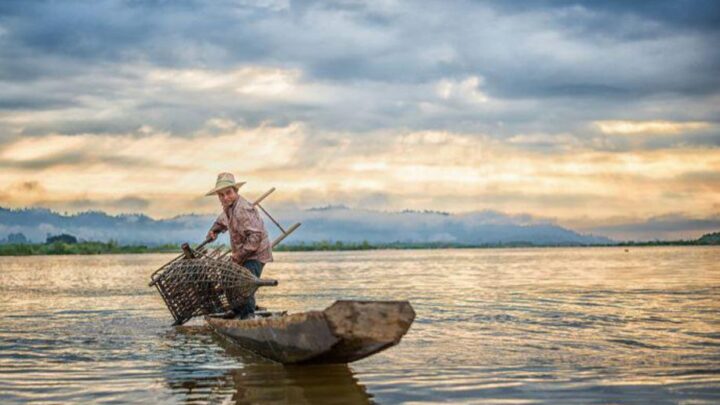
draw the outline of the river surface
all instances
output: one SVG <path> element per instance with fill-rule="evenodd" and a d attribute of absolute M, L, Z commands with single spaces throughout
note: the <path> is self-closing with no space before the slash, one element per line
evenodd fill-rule
<path fill-rule="evenodd" d="M 177 329 L 157 292 L 147 286 L 150 273 L 174 255 L 136 255 L 0 257 L 0 402 L 97 403 L 405 403 L 720 403 L 720 247 L 612 248 L 491 249 L 394 251 L 276 253 L 276 262 L 267 266 L 262 276 L 279 279 L 279 287 L 260 289 L 257 300 L 261 305 L 293 312 L 324 308 L 337 299 L 410 299 L 418 317 L 399 345 L 355 364 L 333 366 L 285 367 L 229 346 L 206 329 L 200 319 Z"/>

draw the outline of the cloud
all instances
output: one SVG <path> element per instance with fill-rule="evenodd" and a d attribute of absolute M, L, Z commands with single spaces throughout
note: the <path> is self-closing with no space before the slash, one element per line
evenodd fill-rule
<path fill-rule="evenodd" d="M 293 157 L 304 138 L 302 126 L 294 125 L 280 128 L 260 127 L 249 129 L 223 122 L 227 129 L 221 134 L 209 134 L 203 131 L 190 138 L 176 137 L 147 128 L 137 133 L 106 135 L 51 135 L 19 139 L 0 148 L 0 184 L 10 184 L 3 193 L 3 202 L 11 206 L 33 205 L 54 201 L 53 208 L 66 203 L 68 209 L 92 208 L 92 200 L 101 208 L 109 206 L 114 211 L 134 208 L 172 215 L 197 207 L 190 196 L 194 193 L 201 194 L 218 172 L 228 170 L 249 173 L 267 168 L 277 169 L 292 164 Z M 28 182 L 40 182 L 44 188 L 42 195 L 33 194 L 13 184 Z M 133 195 L 143 194 L 152 204 L 135 200 L 118 201 L 118 195 Z M 212 122 L 208 128 L 217 130 L 218 122 Z M 176 195 L 183 195 L 183 201 L 173 201 Z"/>
<path fill-rule="evenodd" d="M 209 212 L 215 208 L 214 202 L 197 196 L 218 171 L 236 171 L 249 181 L 246 193 L 262 193 L 264 183 L 278 186 L 277 204 L 309 205 L 338 203 L 382 209 L 427 208 L 457 212 L 488 209 L 532 213 L 568 221 L 589 214 L 596 220 L 626 212 L 643 219 L 669 212 L 711 212 L 717 193 L 713 178 L 706 174 L 718 170 L 720 84 L 719 7 L 715 2 L 540 2 L 402 2 L 303 2 L 267 1 L 167 2 L 2 2 L 0 15 L 0 201 L 15 206 L 41 201 L 72 207 L 108 206 L 112 210 L 136 208 L 162 217 L 188 211 Z M 16 190 L 14 185 L 30 181 L 44 185 L 46 197 Z M 125 197 L 144 199 L 113 203 Z"/>
<path fill-rule="evenodd" d="M 601 2 L 578 3 L 574 0 L 524 0 L 511 3 L 503 2 L 492 3 L 494 7 L 510 14 L 527 12 L 533 10 L 542 10 L 553 9 L 561 12 L 565 11 L 568 18 L 568 24 L 572 13 L 583 13 L 588 17 L 592 16 L 596 19 L 604 22 L 611 19 L 643 19 L 650 28 L 640 27 L 626 27 L 631 33 L 643 29 L 659 29 L 663 27 L 668 28 L 691 30 L 696 29 L 717 31 L 717 20 L 720 15 L 720 8 L 713 0 L 685 1 L 664 0 L 638 1 L 630 3 L 620 0 L 612 0 Z M 625 37 L 629 35 L 627 31 L 608 30 L 597 24 L 590 24 L 586 21 L 575 21 L 571 27 L 582 32 L 601 31 L 606 35 Z"/>
<path fill-rule="evenodd" d="M 124 197 L 102 200 L 82 199 L 62 200 L 53 200 L 37 201 L 34 205 L 38 207 L 48 208 L 74 212 L 81 212 L 91 210 L 99 210 L 126 213 L 137 213 L 145 210 L 152 204 L 148 199 L 136 196 L 122 196 Z"/>
<path fill-rule="evenodd" d="M 634 2 L 604 6 L 559 2 L 534 4 L 521 2 L 509 7 L 500 3 L 459 2 L 450 7 L 428 1 L 421 8 L 409 2 L 341 3 L 315 2 L 241 2 L 183 3 L 98 1 L 89 6 L 83 2 L 37 3 L 30 6 L 7 2 L 0 11 L 0 73 L 0 94 L 0 131 L 19 134 L 130 132 L 144 125 L 182 135 L 196 131 L 217 115 L 253 126 L 266 121 L 278 126 L 298 121 L 323 130 L 369 131 L 389 128 L 440 129 L 462 132 L 477 131 L 504 138 L 519 133 L 571 133 L 589 121 L 637 119 L 707 122 L 717 115 L 712 101 L 720 89 L 717 31 L 708 22 L 719 13 L 715 3 L 705 3 L 676 14 L 677 4 L 660 2 L 656 8 Z M 583 140 L 593 136 L 592 130 L 574 134 Z M 652 101 L 654 111 L 646 111 L 646 102 Z"/>
<path fill-rule="evenodd" d="M 14 185 L 11 189 L 17 192 L 40 193 L 44 192 L 44 189 L 40 183 L 36 181 L 25 181 L 27 182 L 22 182 Z"/>
<path fill-rule="evenodd" d="M 575 150 L 583 147 L 583 143 L 576 136 L 567 133 L 557 134 L 535 133 L 529 134 L 520 134 L 514 135 L 507 140 L 508 143 L 522 147 L 529 147 L 535 150 L 549 150 L 547 151 L 558 150 L 560 151 L 565 150 Z"/>
<path fill-rule="evenodd" d="M 482 82 L 481 77 L 473 76 L 460 81 L 445 79 L 440 80 L 436 87 L 437 95 L 444 100 L 456 100 L 467 103 L 483 103 L 488 101 L 488 97 L 479 90 L 479 87 Z"/>
<path fill-rule="evenodd" d="M 604 134 L 613 135 L 675 135 L 688 132 L 692 132 L 709 129 L 712 125 L 708 122 L 682 122 L 660 121 L 596 121 L 595 123 Z"/>
<path fill-rule="evenodd" d="M 189 212 L 210 212 L 216 209 L 216 200 L 201 197 L 219 171 L 232 171 L 249 184 L 242 191 L 251 197 L 274 185 L 279 191 L 270 202 L 298 207 L 341 203 L 356 208 L 389 209 L 438 209 L 455 212 L 497 209 L 511 214 L 529 212 L 563 221 L 587 214 L 597 219 L 628 211 L 643 216 L 660 215 L 668 211 L 711 212 L 720 191 L 712 174 L 720 169 L 717 149 L 681 148 L 651 151 L 594 151 L 567 135 L 519 135 L 507 143 L 489 136 L 441 131 L 381 131 L 355 136 L 332 132 L 316 133 L 302 124 L 248 127 L 224 118 L 216 118 L 192 135 L 177 137 L 145 127 L 135 133 L 106 135 L 52 135 L 21 138 L 0 148 L 0 184 L 16 184 L 3 190 L 2 203 L 13 207 L 51 202 L 55 208 L 66 202 L 68 209 L 92 208 L 92 202 L 113 212 L 124 212 L 128 207 L 104 203 L 125 196 L 141 196 L 146 202 L 136 208 L 163 217 Z M 20 191 L 19 184 L 38 181 L 44 188 L 42 195 Z M 549 142 L 549 149 L 526 148 L 534 142 Z"/>
<path fill-rule="evenodd" d="M 218 90 L 238 93 L 242 95 L 264 98 L 273 97 L 287 97 L 297 86 L 300 74 L 299 70 L 290 70 L 274 68 L 252 67 L 244 67 L 239 69 L 226 71 L 215 71 L 204 69 L 162 69 L 149 71 L 147 79 L 150 85 L 169 85 L 183 90 L 196 91 Z"/>
<path fill-rule="evenodd" d="M 681 213 L 670 213 L 659 216 L 651 217 L 641 221 L 625 218 L 624 222 L 603 226 L 595 226 L 584 230 L 627 240 L 677 240 L 681 239 L 690 240 L 696 239 L 706 233 L 717 232 L 720 228 L 720 216 L 716 215 L 708 216 L 692 216 Z"/>

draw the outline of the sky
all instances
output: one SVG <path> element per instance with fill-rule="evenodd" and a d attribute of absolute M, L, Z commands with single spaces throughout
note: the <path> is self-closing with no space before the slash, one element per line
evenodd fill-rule
<path fill-rule="evenodd" d="M 0 1 L 0 207 L 45 207 L 64 212 L 102 210 L 111 213 L 139 212 L 158 218 L 219 211 L 218 201 L 203 194 L 213 186 L 217 173 L 228 170 L 247 183 L 240 192 L 250 199 L 275 186 L 270 206 L 303 208 L 341 204 L 354 208 L 388 211 L 410 209 L 464 213 L 489 210 L 544 219 L 570 228 L 620 236 L 639 227 L 664 235 L 696 236 L 720 224 L 720 5 L 717 1 L 342 1 L 16 1 Z"/>

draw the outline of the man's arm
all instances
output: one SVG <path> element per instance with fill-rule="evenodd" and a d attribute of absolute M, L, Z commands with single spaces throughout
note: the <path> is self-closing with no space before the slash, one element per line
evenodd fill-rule
<path fill-rule="evenodd" d="M 228 227 L 227 222 L 227 217 L 223 211 L 218 217 L 211 227 L 206 237 L 206 240 L 214 241 L 217 238 L 218 234 L 227 231 Z"/>

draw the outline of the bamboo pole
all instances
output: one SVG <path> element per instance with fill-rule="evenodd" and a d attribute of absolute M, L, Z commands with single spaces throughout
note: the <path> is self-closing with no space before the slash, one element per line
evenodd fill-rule
<path fill-rule="evenodd" d="M 273 241 L 272 246 L 273 248 L 281 242 L 301 225 L 301 223 L 297 223 L 293 225 L 286 231 L 283 231 L 282 235 L 281 235 Z"/>
<path fill-rule="evenodd" d="M 288 229 L 284 229 L 280 223 L 260 204 L 265 198 L 275 191 L 275 188 L 273 187 L 262 195 L 257 199 L 253 202 L 253 206 L 257 206 L 274 224 L 278 227 L 282 234 L 277 238 L 273 242 L 271 246 L 274 247 L 277 245 L 299 227 L 302 223 L 297 223 L 293 225 Z M 228 254 L 230 252 L 226 252 L 221 258 Z"/>
<path fill-rule="evenodd" d="M 261 205 L 257 204 L 257 205 L 268 217 L 281 231 L 281 232 L 285 233 L 286 232 L 284 228 L 279 224 L 279 222 L 274 219 Z"/>
<path fill-rule="evenodd" d="M 253 202 L 253 205 L 259 205 L 259 203 L 276 190 L 275 189 L 274 187 L 272 188 L 266 192 Z"/>

